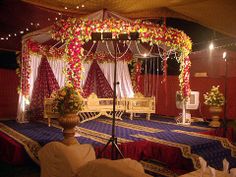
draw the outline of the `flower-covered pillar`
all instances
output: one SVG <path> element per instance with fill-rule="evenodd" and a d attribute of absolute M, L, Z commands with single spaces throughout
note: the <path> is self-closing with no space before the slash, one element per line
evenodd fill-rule
<path fill-rule="evenodd" d="M 182 62 L 180 62 L 180 73 L 179 78 L 180 92 L 183 100 L 182 103 L 182 124 L 186 124 L 186 104 L 189 98 L 190 92 L 191 92 L 190 87 L 190 79 L 189 81 L 190 75 L 190 68 L 191 64 L 189 56 L 186 56 L 184 59 L 184 56 L 181 56 Z"/>
<path fill-rule="evenodd" d="M 29 99 L 28 101 L 29 95 L 29 91 L 30 87 L 29 80 L 31 71 L 30 60 L 29 47 L 28 49 L 27 44 L 26 42 L 22 44 L 22 53 L 21 57 L 17 58 L 17 62 L 19 66 L 20 67 L 16 69 L 16 73 L 18 76 L 20 80 L 20 83 L 18 87 L 18 92 L 19 96 L 17 112 L 17 116 L 16 120 L 21 123 L 23 123 L 28 122 L 26 118 L 25 111 L 28 104 L 29 106 Z"/>

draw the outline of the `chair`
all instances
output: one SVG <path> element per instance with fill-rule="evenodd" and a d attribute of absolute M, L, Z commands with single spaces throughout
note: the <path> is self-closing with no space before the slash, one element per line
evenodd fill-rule
<path fill-rule="evenodd" d="M 94 150 L 92 146 L 88 144 L 74 144 L 68 146 L 59 142 L 52 142 L 45 145 L 39 152 L 39 156 L 41 171 L 41 177 L 112 177 L 150 177 L 150 175 L 145 174 L 144 170 L 141 164 L 135 160 L 127 159 L 114 160 L 104 159 L 96 159 Z"/>
<path fill-rule="evenodd" d="M 53 142 L 46 144 L 39 152 L 39 156 L 41 171 L 41 177 L 74 177 L 76 174 L 78 168 L 82 166 L 89 161 L 94 160 L 96 159 L 95 154 L 95 152 L 92 146 L 88 144 L 75 144 L 68 146 L 62 143 L 58 142 Z"/>

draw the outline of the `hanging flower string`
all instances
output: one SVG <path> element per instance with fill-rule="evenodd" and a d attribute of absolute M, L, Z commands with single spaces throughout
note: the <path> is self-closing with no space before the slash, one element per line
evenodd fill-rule
<path fill-rule="evenodd" d="M 134 84 L 135 82 L 134 87 L 134 92 L 137 93 L 141 91 L 141 87 L 140 89 L 141 83 L 141 65 L 142 65 L 140 61 L 138 61 L 135 65 L 135 69 L 134 80 L 135 78 Z"/>
<path fill-rule="evenodd" d="M 95 53 L 90 53 L 85 59 L 86 62 L 92 61 L 96 59 L 99 63 L 115 62 L 114 61 L 114 60 L 108 52 L 100 51 L 99 53 L 99 51 Z M 127 52 L 127 53 L 122 56 L 122 57 L 117 59 L 117 60 L 124 61 L 128 62 L 128 63 L 132 61 L 133 57 L 133 55 L 131 53 Z M 119 58 L 119 55 L 118 56 Z"/>

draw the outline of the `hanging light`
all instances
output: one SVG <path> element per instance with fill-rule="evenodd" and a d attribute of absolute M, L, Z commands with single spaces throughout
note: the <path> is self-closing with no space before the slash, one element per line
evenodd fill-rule
<path fill-rule="evenodd" d="M 214 49 L 214 45 L 212 41 L 209 46 L 209 49 L 212 50 Z"/>

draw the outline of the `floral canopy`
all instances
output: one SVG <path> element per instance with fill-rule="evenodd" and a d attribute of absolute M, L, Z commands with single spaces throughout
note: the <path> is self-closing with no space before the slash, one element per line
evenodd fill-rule
<path fill-rule="evenodd" d="M 81 79 L 82 61 L 85 59 L 86 53 L 83 47 L 84 44 L 92 40 L 92 33 L 98 33 L 111 32 L 113 40 L 121 34 L 128 34 L 128 37 L 132 32 L 137 32 L 139 35 L 139 39 L 140 43 L 146 43 L 150 46 L 156 46 L 162 49 L 163 55 L 173 53 L 178 54 L 176 58 L 180 65 L 180 74 L 179 76 L 180 88 L 183 98 L 187 98 L 190 92 L 189 81 L 189 71 L 191 63 L 188 56 L 192 47 L 191 39 L 182 31 L 173 28 L 169 28 L 164 25 L 152 24 L 154 23 L 139 20 L 133 21 L 124 18 L 112 12 L 99 11 L 85 18 L 74 18 L 62 19 L 56 22 L 52 27 L 50 32 L 53 39 L 60 41 L 66 48 L 57 48 L 49 45 L 43 45 L 27 40 L 23 48 L 23 56 L 21 62 L 21 68 L 19 71 L 21 78 L 20 92 L 27 97 L 29 86 L 29 77 L 30 73 L 29 60 L 29 53 L 32 52 L 41 53 L 48 56 L 66 55 L 66 59 L 69 67 L 66 68 L 67 79 L 73 84 L 75 88 L 79 88 Z M 162 60 L 166 61 L 168 57 L 166 57 Z"/>

